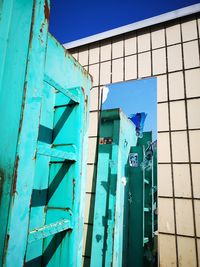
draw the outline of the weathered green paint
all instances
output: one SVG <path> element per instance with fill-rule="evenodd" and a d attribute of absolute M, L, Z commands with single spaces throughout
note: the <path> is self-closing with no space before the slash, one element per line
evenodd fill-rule
<path fill-rule="evenodd" d="M 26 1 L 22 0 L 4 0 L 0 6 L 0 46 L 2 63 L 0 67 L 0 110 L 2 115 L 0 138 L 0 174 L 1 178 L 0 195 L 0 215 L 1 219 L 0 254 L 2 266 L 11 266 L 22 267 L 26 261 L 26 266 L 81 266 L 85 185 L 87 140 L 89 93 L 91 86 L 91 78 L 82 67 L 48 32 L 49 2 L 45 0 Z"/>
<path fill-rule="evenodd" d="M 95 203 L 94 222 L 92 240 L 92 249 L 91 266 L 122 266 L 123 243 L 124 219 L 124 201 L 126 186 L 124 182 L 128 179 L 127 174 L 128 157 L 131 146 L 136 145 L 137 139 L 135 132 L 134 126 L 119 109 L 102 111 L 101 117 L 100 138 L 100 143 L 103 138 L 112 138 L 112 144 L 99 144 L 98 157 L 97 178 Z"/>

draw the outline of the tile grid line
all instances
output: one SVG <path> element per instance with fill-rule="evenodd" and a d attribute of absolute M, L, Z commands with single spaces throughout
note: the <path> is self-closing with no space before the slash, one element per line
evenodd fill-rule
<path fill-rule="evenodd" d="M 138 59 L 137 61 L 137 77 L 138 75 Z M 183 100 L 187 101 L 186 100 L 185 97 Z M 137 59 L 138 57 L 138 52 L 137 54 Z M 164 72 L 163 74 L 159 74 L 161 75 L 165 74 Z M 166 101 L 167 103 L 171 101 Z M 190 68 L 193 69 L 197 69 L 195 68 Z M 175 72 L 179 72 L 177 71 L 172 71 Z M 112 64 L 112 60 L 113 60 L 112 58 L 111 62 Z M 112 69 L 112 65 L 111 63 L 111 67 Z M 132 80 L 136 80 L 138 79 L 134 79 Z M 160 164 L 164 164 L 166 163 L 162 163 Z M 167 47 L 166 45 L 165 49 Z M 167 75 L 169 73 L 168 71 Z M 126 78 L 122 79 L 125 80 L 125 79 Z M 186 163 L 184 162 L 183 162 L 184 164 Z M 188 41 L 189 42 L 192 40 Z M 100 65 L 99 62 L 98 64 Z M 100 78 L 100 73 L 99 76 Z M 159 47 L 158 49 L 160 49 Z M 199 68 L 198 66 L 197 68 Z M 158 76 L 157 74 L 156 76 Z M 197 29 L 198 29 L 198 28 L 197 27 Z M 198 40 L 199 40 L 199 39 L 198 38 Z M 134 53 L 134 55 L 135 55 L 135 54 Z M 151 61 L 151 63 L 152 63 L 152 62 Z M 185 72 L 185 69 L 184 70 Z M 179 69 L 179 71 L 180 71 L 180 70 Z M 151 75 L 151 77 L 152 77 L 152 76 Z M 112 81 L 111 82 L 112 84 Z M 168 89 L 169 91 L 169 88 Z M 198 98 L 199 98 L 199 97 L 198 96 Z M 175 99 L 175 101 L 176 101 L 176 100 Z M 177 99 L 177 101 L 178 101 L 178 100 Z M 162 103 L 162 102 L 161 101 L 161 103 Z M 194 128 L 194 130 L 195 130 L 195 129 Z M 171 160 L 172 160 L 172 159 L 171 158 Z M 191 162 L 190 161 L 190 163 L 191 163 Z M 180 162 L 180 164 L 181 164 L 181 163 Z"/>
<path fill-rule="evenodd" d="M 166 49 L 164 48 L 169 47 L 171 47 L 179 45 L 181 45 L 181 42 L 177 42 L 179 43 L 176 43 L 168 45 L 163 46 L 156 48 L 149 49 L 141 52 L 137 52 L 139 50 L 137 49 L 136 49 L 136 53 L 131 53 L 127 55 L 125 53 L 125 55 L 112 58 L 112 60 L 114 60 L 130 57 L 135 55 L 136 56 L 140 54 L 143 54 L 151 51 L 152 49 L 152 52 L 156 50 Z M 97 61 L 93 63 L 89 64 L 91 66 L 96 65 L 94 64 L 99 64 L 99 62 L 103 63 L 111 61 L 111 59 L 107 59 L 102 61 Z M 196 41 L 200 41 L 200 39 L 198 38 L 194 38 L 196 39 L 193 39 L 182 42 L 183 44 L 192 42 Z M 86 63 L 85 65 L 82 66 L 85 67 L 88 65 Z M 136 39 L 138 39 L 138 35 L 137 34 Z M 125 36 L 124 39 L 126 39 Z"/>
<path fill-rule="evenodd" d="M 184 237 L 192 239 L 194 239 L 195 236 L 189 235 L 177 234 L 178 237 Z M 160 231 L 159 230 L 159 234 L 168 235 L 175 236 L 175 234 L 173 233 L 168 233 Z M 198 240 L 200 240 L 200 237 L 197 237 Z"/>
<path fill-rule="evenodd" d="M 185 68 L 185 61 L 183 44 L 182 42 L 181 47 L 182 52 L 183 68 L 183 72 L 184 90 L 185 103 L 186 121 L 186 126 L 187 142 L 188 154 L 189 162 L 191 162 L 191 157 L 190 144 L 190 140 L 188 122 L 188 117 L 187 100 L 186 87 Z M 192 169 L 191 164 L 189 164 L 190 178 L 191 193 L 192 199 L 192 205 L 193 219 L 194 235 L 195 243 L 196 257 L 196 261 L 197 267 L 199 267 L 198 256 L 198 247 L 196 235 L 196 217 L 194 205 L 194 197 L 193 188 L 192 173 Z M 183 34 L 182 23 L 182 19 L 180 19 L 180 24 L 181 41 L 183 41 Z"/>
<path fill-rule="evenodd" d="M 177 231 L 176 213 L 175 199 L 174 196 L 175 196 L 174 179 L 174 174 L 172 164 L 173 160 L 172 149 L 172 143 L 171 128 L 170 108 L 169 97 L 169 81 L 168 64 L 168 55 L 167 42 L 166 25 L 164 25 L 165 42 L 166 46 L 165 48 L 166 50 L 166 67 L 167 91 L 168 109 L 169 127 L 169 141 L 170 149 L 171 167 L 172 185 L 172 192 L 173 210 L 174 223 L 175 239 L 176 258 L 176 261 L 177 267 L 179 267 L 179 263 L 178 258 L 179 258 L 178 253 L 178 248 Z"/>
<path fill-rule="evenodd" d="M 139 79 L 142 80 L 140 79 L 145 79 L 150 78 L 157 77 L 167 74 L 171 74 L 179 72 L 183 72 L 183 68 L 173 71 L 163 72 L 162 73 L 151 76 L 151 75 L 139 77 L 138 78 L 128 79 L 125 81 L 135 81 Z M 200 69 L 199 65 L 198 67 L 194 67 L 185 69 L 185 71 L 193 70 L 198 69 Z M 124 80 L 116 82 L 111 82 L 112 85 L 113 84 L 122 83 L 123 81 Z M 100 86 L 104 86 L 106 84 L 100 84 Z M 96 63 L 93 65 L 98 65 L 100 63 Z M 112 65 L 112 60 L 110 61 L 111 63 L 111 67 Z M 138 64 L 138 59 L 137 61 L 137 66 Z M 89 67 L 92 66 L 92 65 L 89 65 Z M 173 101 L 175 100 L 171 100 L 169 101 Z M 121 59 L 124 57 L 119 58 Z M 138 65 L 137 68 L 138 70 Z M 110 83 L 106 83 L 109 84 L 110 84 Z M 93 86 L 96 87 L 98 86 Z M 112 76 L 112 73 L 111 74 Z"/>

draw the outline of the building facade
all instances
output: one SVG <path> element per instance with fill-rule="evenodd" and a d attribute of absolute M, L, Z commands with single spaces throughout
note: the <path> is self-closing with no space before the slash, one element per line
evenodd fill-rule
<path fill-rule="evenodd" d="M 99 129 L 98 125 L 101 106 L 101 89 L 104 85 L 126 81 L 157 77 L 158 150 L 158 178 L 159 248 L 160 266 L 165 267 L 178 266 L 193 267 L 200 266 L 200 4 L 189 7 L 172 13 L 163 14 L 162 19 L 152 19 L 135 24 L 138 27 L 128 27 L 120 32 L 95 38 L 69 44 L 66 44 L 72 54 L 89 72 L 93 77 L 93 87 L 91 91 L 90 121 L 89 134 L 89 150 L 87 168 L 86 203 L 85 216 L 85 231 L 83 251 L 83 266 L 90 266 L 91 246 L 95 192 L 95 185 L 97 158 L 98 134 Z"/>

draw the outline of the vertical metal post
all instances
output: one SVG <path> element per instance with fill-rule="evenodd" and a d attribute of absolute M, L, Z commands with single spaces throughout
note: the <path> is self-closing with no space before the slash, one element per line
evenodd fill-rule
<path fill-rule="evenodd" d="M 6 266 L 13 266 L 13 253 L 15 256 L 15 266 L 23 266 L 28 232 L 30 204 L 33 182 L 35 164 L 36 142 L 37 138 L 41 104 L 42 86 L 44 69 L 46 45 L 48 24 L 49 10 L 48 1 L 40 1 L 11 0 L 3 2 L 2 11 L 2 18 L 8 15 L 9 21 L 9 31 L 7 31 L 7 47 L 3 41 L 1 44 L 4 49 L 4 61 L 3 70 L 0 75 L 1 80 L 0 109 L 1 114 L 5 114 L 2 124 L 1 138 L 0 145 L 2 152 L 6 151 L 6 156 L 1 153 L 0 163 L 2 180 L 3 179 L 1 200 L 4 204 L 1 208 L 1 213 L 3 220 L 3 228 L 1 240 L 6 241 L 1 244 L 2 264 Z M 5 35 L 3 30 L 5 21 L 1 21 L 1 36 Z"/>

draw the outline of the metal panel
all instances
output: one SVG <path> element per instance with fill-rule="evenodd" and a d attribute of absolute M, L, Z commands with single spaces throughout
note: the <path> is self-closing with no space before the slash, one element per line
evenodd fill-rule
<path fill-rule="evenodd" d="M 2 241 L 0 252 L 5 256 L 1 258 L 5 266 L 13 266 L 13 252 L 15 256 L 15 266 L 22 266 L 24 262 L 24 256 L 26 247 L 29 210 L 33 181 L 35 162 L 36 143 L 38 132 L 39 118 L 41 105 L 42 85 L 43 76 L 47 33 L 47 21 L 48 1 L 15 1 L 4 1 L 2 7 L 2 17 L 6 18 L 6 21 L 1 21 L 1 35 L 3 39 L 4 62 L 1 80 L 1 94 L 0 99 L 1 113 L 5 115 L 2 120 L 2 126 L 0 146 L 2 151 L 6 151 L 5 155 L 1 154 L 1 159 L 0 164 L 4 179 L 2 187 L 2 193 L 1 200 L 4 204 L 1 208 L 1 218 L 3 218 Z M 3 29 L 7 22 L 7 15 L 9 19 L 9 29 L 6 34 Z"/>
<path fill-rule="evenodd" d="M 89 75 L 74 59 L 52 36 L 47 34 L 49 11 L 49 4 L 47 0 L 41 1 L 4 1 L 0 7 L 1 20 L 0 37 L 0 47 L 3 52 L 3 63 L 0 67 L 0 109 L 5 115 L 2 121 L 2 127 L 0 142 L 0 146 L 6 154 L 0 153 L 1 189 L 1 211 L 2 224 L 0 253 L 3 266 L 12 266 L 14 258 L 15 266 L 33 266 L 81 266 L 85 185 L 86 161 L 84 151 L 87 151 L 88 108 L 89 102 L 88 96 L 91 85 L 91 79 Z M 9 19 L 9 28 L 6 23 Z"/>
<path fill-rule="evenodd" d="M 156 153 L 155 155 L 155 164 L 151 157 L 151 153 L 152 132 L 143 133 L 143 138 L 137 139 L 134 126 L 123 113 L 116 109 L 114 110 L 104 110 L 101 115 L 100 138 L 98 153 L 97 177 L 94 218 L 92 241 L 92 245 L 91 266 L 134 266 L 138 267 L 147 266 L 152 266 L 153 260 L 154 232 L 156 228 L 154 212 L 157 204 L 156 193 L 156 189 L 154 179 L 156 180 Z M 150 159 L 152 164 L 150 166 Z"/>
<path fill-rule="evenodd" d="M 43 169 L 45 174 L 45 181 L 43 181 L 43 188 L 38 187 L 40 176 L 35 175 L 36 186 L 33 191 L 32 197 L 33 199 L 30 222 L 30 234 L 44 228 L 49 228 L 49 225 L 53 225 L 52 234 L 43 239 L 30 244 L 27 249 L 26 264 L 29 266 L 41 265 L 50 266 L 62 266 L 66 264 L 69 266 L 80 266 L 81 262 L 83 227 L 83 209 L 85 186 L 85 168 L 86 162 L 82 152 L 86 147 L 86 142 L 88 122 L 88 96 L 91 83 L 87 75 L 61 45 L 50 35 L 48 37 L 46 63 L 45 68 L 43 101 L 42 112 L 36 160 L 39 155 L 37 169 Z M 69 222 L 70 226 L 63 231 L 57 231 L 56 226 L 59 222 Z M 50 109 L 47 114 L 45 103 L 47 103 L 51 98 Z M 68 76 L 70 71 L 72 76 Z"/>
<path fill-rule="evenodd" d="M 151 166 L 147 165 L 145 159 L 145 152 L 149 145 L 152 141 L 152 132 L 143 133 L 143 138 L 138 140 L 137 146 L 131 148 L 131 153 L 136 153 L 138 156 L 138 166 L 130 167 L 129 173 L 130 177 L 129 190 L 131 195 L 131 199 L 129 213 L 129 238 L 128 261 L 128 266 L 152 266 L 154 260 L 153 256 L 154 238 L 154 233 L 157 229 L 155 214 L 155 210 L 157 206 L 157 185 L 156 183 L 157 179 L 156 174 L 157 165 L 156 150 L 154 150 Z"/>
<path fill-rule="evenodd" d="M 136 145 L 137 139 L 135 132 L 134 126 L 119 109 L 102 111 L 101 120 L 100 137 L 100 141 L 98 153 L 99 154 L 97 172 L 97 178 L 94 219 L 92 242 L 92 249 L 91 266 L 122 266 L 123 241 L 124 223 L 124 203 L 127 178 L 127 169 L 128 157 L 131 146 Z M 98 261 L 96 260 L 98 256 Z"/>

